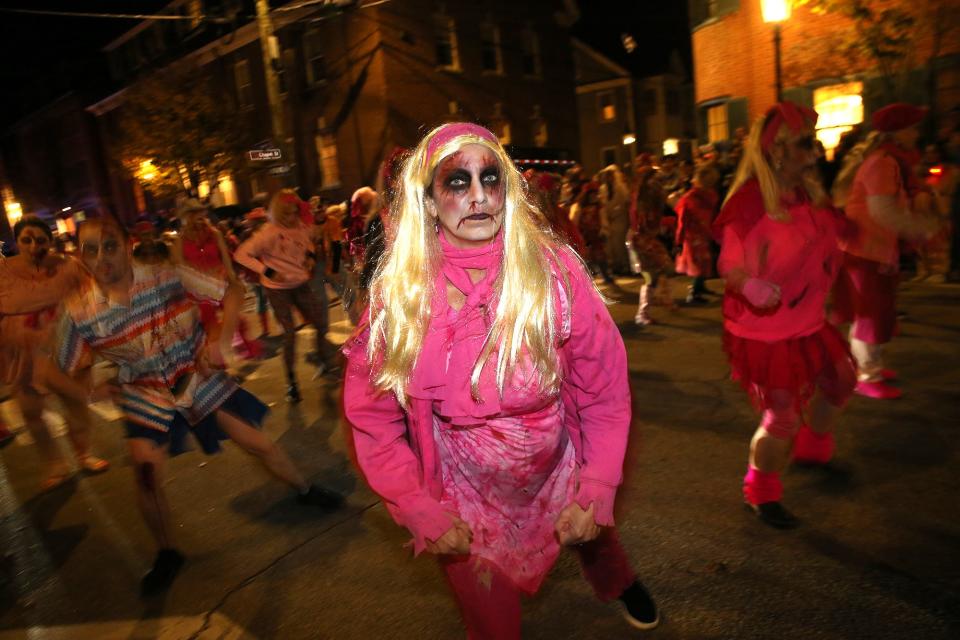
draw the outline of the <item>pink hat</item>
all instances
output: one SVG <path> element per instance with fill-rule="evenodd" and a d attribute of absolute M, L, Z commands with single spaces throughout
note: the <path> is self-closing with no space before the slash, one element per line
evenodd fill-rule
<path fill-rule="evenodd" d="M 883 132 L 892 132 L 902 130 L 919 123 L 926 116 L 928 109 L 924 107 L 919 107 L 905 103 L 893 103 L 878 110 L 872 115 L 871 122 L 873 129 Z"/>
<path fill-rule="evenodd" d="M 815 125 L 818 119 L 818 115 L 816 111 L 789 101 L 783 101 L 769 108 L 765 116 L 765 123 L 761 136 L 761 148 L 766 152 L 773 144 L 780 127 L 785 124 L 792 133 L 800 132 L 808 122 Z"/>

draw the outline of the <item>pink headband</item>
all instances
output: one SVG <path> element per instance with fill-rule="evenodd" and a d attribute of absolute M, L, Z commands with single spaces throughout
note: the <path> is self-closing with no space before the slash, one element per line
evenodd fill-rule
<path fill-rule="evenodd" d="M 430 166 L 435 154 L 441 147 L 455 138 L 467 135 L 472 135 L 486 140 L 495 144 L 499 144 L 497 137 L 491 132 L 485 128 L 479 125 L 471 123 L 450 123 L 440 127 L 435 134 L 429 141 L 427 145 L 427 152 L 425 157 L 426 167 Z"/>
<path fill-rule="evenodd" d="M 789 101 L 784 101 L 775 105 L 768 110 L 765 117 L 766 123 L 761 135 L 761 148 L 765 151 L 769 151 L 773 144 L 781 125 L 785 124 L 791 132 L 795 133 L 801 130 L 808 120 L 813 124 L 817 123 L 818 115 L 816 111 Z"/>

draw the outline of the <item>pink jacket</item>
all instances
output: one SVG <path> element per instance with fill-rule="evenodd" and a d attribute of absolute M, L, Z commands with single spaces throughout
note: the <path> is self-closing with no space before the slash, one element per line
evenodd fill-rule
<path fill-rule="evenodd" d="M 565 410 L 565 427 L 576 451 L 579 473 L 576 501 L 585 509 L 593 502 L 598 525 L 614 525 L 613 508 L 617 487 L 622 483 L 622 469 L 631 420 L 631 401 L 626 354 L 621 335 L 581 263 L 572 255 L 563 255 L 563 268 L 568 272 L 571 299 L 568 304 L 560 292 L 556 318 L 570 318 L 569 333 L 562 341 L 559 349 L 563 374 L 561 395 Z M 371 383 L 371 369 L 365 352 L 370 333 L 364 321 L 345 349 L 348 361 L 343 394 L 346 415 L 352 426 L 358 463 L 372 489 L 381 496 L 395 521 L 413 533 L 415 554 L 424 550 L 427 540 L 436 540 L 452 526 L 439 501 L 442 490 L 441 468 L 434 436 L 433 401 L 411 399 L 405 412 L 393 394 L 376 392 Z M 560 274 L 555 273 L 554 286 L 562 290 Z"/>
<path fill-rule="evenodd" d="M 314 255 L 315 249 L 311 236 L 311 229 L 303 224 L 293 227 L 284 227 L 269 221 L 238 247 L 233 256 L 237 263 L 260 275 L 260 284 L 269 289 L 292 289 L 309 280 L 311 275 L 306 268 L 307 257 Z M 264 273 L 268 268 L 273 270 L 284 279 L 278 281 L 267 277 Z"/>

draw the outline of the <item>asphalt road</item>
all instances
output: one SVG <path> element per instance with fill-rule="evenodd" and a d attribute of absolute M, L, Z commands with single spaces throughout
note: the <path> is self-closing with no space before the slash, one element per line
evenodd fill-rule
<path fill-rule="evenodd" d="M 890 350 L 890 363 L 901 372 L 904 397 L 893 402 L 854 398 L 840 421 L 837 460 L 831 472 L 792 470 L 785 475 L 786 503 L 802 520 L 802 527 L 787 533 L 766 528 L 744 511 L 739 494 L 747 447 L 756 419 L 739 387 L 730 382 L 720 349 L 718 304 L 657 313 L 664 323 L 641 331 L 632 323 L 638 283 L 625 279 L 607 293 L 618 301 L 611 309 L 628 347 L 635 419 L 617 515 L 621 536 L 639 572 L 663 609 L 661 627 L 645 634 L 628 628 L 614 607 L 595 600 L 572 555 L 563 555 L 539 594 L 524 604 L 525 639 L 700 638 L 787 639 L 931 639 L 960 637 L 960 488 L 957 440 L 960 435 L 960 288 L 955 285 L 904 285 L 900 307 L 909 314 Z M 107 474 L 79 478 L 54 492 L 38 496 L 40 469 L 36 450 L 23 435 L 0 454 L 0 638 L 61 639 L 115 638 L 442 639 L 463 637 L 457 612 L 434 562 L 426 555 L 415 560 L 405 545 L 408 539 L 355 472 L 344 441 L 337 380 L 312 381 L 309 366 L 301 366 L 302 405 L 286 405 L 279 358 L 273 356 L 251 372 L 246 387 L 274 407 L 266 429 L 314 479 L 349 495 L 347 506 L 332 515 L 303 507 L 232 444 L 218 457 L 188 453 L 171 461 L 167 486 L 187 564 L 167 596 L 144 603 L 137 597 L 137 582 L 152 558 L 150 538 L 138 515 L 120 427 L 108 407 L 97 407 L 96 448 L 114 464 Z M 350 330 L 335 308 L 332 338 L 341 342 Z M 302 331 L 301 353 L 309 342 L 309 331 Z"/>

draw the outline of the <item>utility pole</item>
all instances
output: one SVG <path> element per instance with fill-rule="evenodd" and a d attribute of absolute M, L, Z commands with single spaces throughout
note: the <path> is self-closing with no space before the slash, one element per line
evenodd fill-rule
<path fill-rule="evenodd" d="M 277 40 L 274 36 L 274 32 L 268 0 L 256 0 L 257 20 L 260 38 L 269 108 L 271 115 L 271 123 L 272 135 L 281 152 L 281 164 L 288 166 L 294 162 L 292 151 L 287 141 L 284 123 L 284 106 L 280 96 L 279 80 L 277 76 L 277 68 L 282 62 Z"/>

